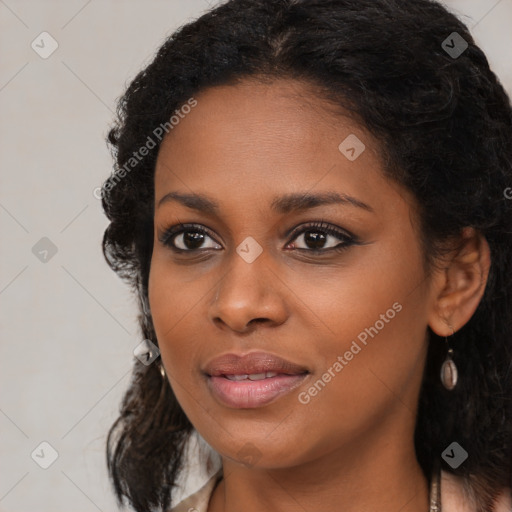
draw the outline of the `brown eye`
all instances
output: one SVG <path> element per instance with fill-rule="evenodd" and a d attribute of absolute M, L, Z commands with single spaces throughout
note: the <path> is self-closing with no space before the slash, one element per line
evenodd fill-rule
<path fill-rule="evenodd" d="M 161 243 L 175 251 L 190 252 L 202 249 L 217 249 L 221 248 L 209 234 L 205 229 L 195 225 L 189 225 L 179 224 L 166 230 L 160 239 Z M 211 240 L 207 246 L 203 245 Z"/>
<path fill-rule="evenodd" d="M 315 252 L 327 252 L 331 250 L 342 250 L 356 243 L 355 238 L 342 231 L 337 229 L 326 223 L 321 222 L 303 226 L 294 232 L 293 237 L 294 240 L 302 240 L 298 245 L 296 241 L 292 244 L 294 248 L 302 251 Z"/>

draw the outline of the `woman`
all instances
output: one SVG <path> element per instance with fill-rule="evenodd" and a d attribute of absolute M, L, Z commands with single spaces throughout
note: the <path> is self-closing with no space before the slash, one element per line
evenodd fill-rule
<path fill-rule="evenodd" d="M 103 204 L 110 222 L 103 241 L 108 264 L 132 285 L 139 297 L 141 334 L 154 345 L 142 364 L 135 360 L 134 375 L 117 420 L 109 433 L 107 456 L 116 496 L 138 511 L 154 510 L 228 512 L 237 510 L 410 511 L 511 511 L 512 409 L 512 200 L 512 110 L 509 98 L 465 26 L 437 2 L 426 0 L 231 0 L 177 31 L 163 44 L 153 62 L 133 80 L 120 103 L 118 122 L 108 135 L 116 158 L 116 173 L 103 185 Z M 185 464 L 187 443 L 196 432 L 220 457 L 221 465 L 201 490 L 178 505 L 172 491 Z"/>

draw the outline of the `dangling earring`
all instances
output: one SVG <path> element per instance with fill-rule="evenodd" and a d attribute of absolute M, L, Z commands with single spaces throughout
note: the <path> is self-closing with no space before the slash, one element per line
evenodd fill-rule
<path fill-rule="evenodd" d="M 162 362 L 160 360 L 160 372 L 163 379 L 165 380 L 166 376 L 165 370 Z"/>
<path fill-rule="evenodd" d="M 457 383 L 458 377 L 458 371 L 455 363 L 452 358 L 453 354 L 453 349 L 449 347 L 448 340 L 447 336 L 445 338 L 446 344 L 448 348 L 446 357 L 441 367 L 440 377 L 443 385 L 447 390 L 453 390 Z"/>

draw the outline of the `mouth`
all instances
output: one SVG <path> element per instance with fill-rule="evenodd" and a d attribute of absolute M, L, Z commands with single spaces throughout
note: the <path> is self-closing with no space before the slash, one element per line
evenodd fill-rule
<path fill-rule="evenodd" d="M 233 408 L 257 408 L 268 404 L 287 394 L 300 385 L 310 373 L 308 369 L 274 355 L 260 352 L 261 353 L 251 353 L 241 356 L 234 354 L 228 354 L 212 360 L 203 370 L 207 380 L 207 386 L 214 397 L 223 405 Z"/>

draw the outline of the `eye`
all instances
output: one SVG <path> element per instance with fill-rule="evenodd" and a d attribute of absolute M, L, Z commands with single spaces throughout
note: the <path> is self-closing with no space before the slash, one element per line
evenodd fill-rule
<path fill-rule="evenodd" d="M 357 241 L 355 237 L 322 221 L 320 222 L 314 222 L 301 227 L 294 231 L 292 235 L 294 240 L 299 240 L 299 243 L 292 243 L 295 249 L 302 251 L 317 253 L 324 253 L 332 250 L 337 251 L 341 251 L 347 249 L 350 245 L 354 245 Z M 336 243 L 336 239 L 341 240 L 341 242 Z M 302 244 L 304 247 L 297 246 Z"/>
<path fill-rule="evenodd" d="M 159 238 L 160 242 L 166 246 L 177 252 L 193 252 L 200 248 L 205 249 L 223 249 L 219 244 L 210 244 L 204 247 L 203 244 L 209 239 L 215 241 L 206 228 L 194 224 L 178 224 L 167 229 Z"/>

